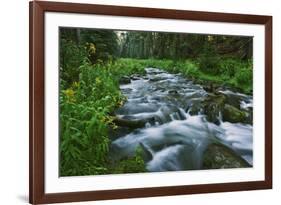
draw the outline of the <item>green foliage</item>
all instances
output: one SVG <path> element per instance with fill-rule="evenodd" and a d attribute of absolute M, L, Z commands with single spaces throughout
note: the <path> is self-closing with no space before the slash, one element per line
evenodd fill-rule
<path fill-rule="evenodd" d="M 240 89 L 246 93 L 251 93 L 252 89 L 252 67 L 253 69 L 252 61 L 242 61 L 238 59 L 228 58 L 220 58 L 220 61 L 218 63 L 218 67 L 216 70 L 216 74 L 206 72 L 202 72 L 199 68 L 199 64 L 197 60 L 176 61 L 165 59 L 160 60 L 156 59 L 121 59 L 116 62 L 122 62 L 127 65 L 130 65 L 131 68 L 138 67 L 143 68 L 148 67 L 152 67 L 159 68 L 171 73 L 180 73 L 184 76 L 190 79 L 195 79 L 227 85 Z"/>
<path fill-rule="evenodd" d="M 144 67 L 155 67 L 163 69 L 173 73 L 181 73 L 188 78 L 194 78 L 223 83 L 225 79 L 234 86 L 239 87 L 247 92 L 251 92 L 252 80 L 252 62 L 242 63 L 237 60 L 229 60 L 221 61 L 220 73 L 216 75 L 207 74 L 200 71 L 196 63 L 188 60 L 184 61 L 160 60 L 150 59 L 146 60 L 126 59 L 121 59 L 105 64 L 92 64 L 85 62 L 79 67 L 79 80 L 72 83 L 70 87 L 66 87 L 63 83 L 61 84 L 60 99 L 60 158 L 61 156 L 60 173 L 63 176 L 80 175 L 90 175 L 114 173 L 124 173 L 141 172 L 145 171 L 144 163 L 138 151 L 134 157 L 122 160 L 113 166 L 107 157 L 109 144 L 108 131 L 109 127 L 116 127 L 112 121 L 110 114 L 115 109 L 123 104 L 125 99 L 120 92 L 118 82 L 122 76 L 138 73 L 144 73 Z M 234 67 L 235 71 L 234 77 L 227 68 Z"/>
<path fill-rule="evenodd" d="M 142 157 L 142 150 L 139 146 L 136 150 L 135 156 L 125 159 L 121 160 L 117 165 L 110 170 L 110 173 L 118 174 L 125 173 L 133 173 L 146 172 L 145 163 Z"/>
<path fill-rule="evenodd" d="M 220 60 L 220 58 L 216 51 L 214 47 L 209 44 L 205 46 L 203 51 L 199 57 L 198 60 L 200 70 L 203 72 L 211 74 L 219 74 L 220 70 L 219 64 Z"/>
<path fill-rule="evenodd" d="M 235 75 L 235 82 L 236 86 L 241 86 L 243 90 L 247 93 L 251 93 L 252 92 L 253 78 L 253 72 L 252 68 L 248 68 L 246 67 L 244 68 L 243 68 L 238 72 Z"/>
<path fill-rule="evenodd" d="M 120 57 L 125 58 L 146 59 L 150 58 L 159 59 L 164 59 L 183 60 L 193 58 L 193 59 L 202 57 L 202 59 L 212 57 L 209 55 L 204 57 L 209 51 L 211 54 L 213 49 L 222 57 L 233 57 L 245 60 L 252 58 L 252 37 L 233 36 L 217 35 L 201 35 L 188 33 L 173 33 L 157 32 L 123 31 L 120 36 Z"/>
<path fill-rule="evenodd" d="M 118 79 L 119 79 L 123 76 L 135 74 L 144 74 L 145 72 L 145 68 L 143 65 L 142 61 L 135 60 L 131 59 L 119 59 L 111 66 L 115 68 L 113 70 L 112 68 L 113 75 Z"/>
<path fill-rule="evenodd" d="M 60 44 L 60 78 L 64 80 L 66 84 L 70 84 L 70 83 L 78 80 L 80 71 L 79 70 L 79 66 L 85 61 L 87 61 L 87 52 L 85 48 L 76 44 L 76 43 L 71 40 L 63 39 L 61 39 Z"/>
<path fill-rule="evenodd" d="M 207 36 L 203 35 L 150 32 L 126 32 L 121 34 L 108 30 L 98 30 L 67 28 L 62 28 L 60 35 L 60 135 L 60 176 L 67 176 L 90 175 L 117 173 L 127 173 L 146 172 L 145 166 L 140 148 L 133 157 L 112 163 L 108 156 L 110 141 L 108 136 L 109 130 L 116 128 L 111 115 L 116 108 L 122 106 L 126 98 L 120 93 L 119 82 L 122 77 L 134 74 L 145 74 L 145 67 L 156 67 L 172 73 L 180 73 L 187 78 L 194 80 L 196 79 L 230 85 L 239 88 L 248 94 L 252 89 L 252 62 L 248 60 L 251 56 L 251 50 L 252 42 L 250 38 L 217 36 Z M 127 58 L 116 58 L 120 55 Z"/>
<path fill-rule="evenodd" d="M 85 61 L 79 68 L 80 73 L 78 81 L 72 83 L 70 87 L 64 87 L 65 85 L 61 83 L 60 98 L 60 176 L 67 176 L 90 175 L 104 174 L 109 173 L 109 159 L 107 159 L 109 143 L 108 131 L 109 127 L 116 128 L 116 125 L 112 122 L 113 118 L 109 116 L 116 108 L 122 105 L 125 99 L 120 92 L 118 82 L 121 76 L 144 71 L 144 68 L 137 63 L 134 64 L 124 60 L 113 63 L 91 65 Z M 137 154 L 136 158 L 125 160 L 120 162 L 126 171 L 134 170 L 134 173 L 139 168 L 143 171 L 143 164 Z"/>
<path fill-rule="evenodd" d="M 220 62 L 220 66 L 219 64 L 220 72 L 218 73 L 225 75 L 225 76 L 234 77 L 235 73 L 240 69 L 241 65 L 241 64 L 238 60 L 232 59 L 226 59 L 221 61 Z"/>
<path fill-rule="evenodd" d="M 85 29 L 84 29 L 81 29 L 81 33 L 80 34 L 81 38 L 81 42 L 80 43 L 86 47 L 90 52 L 88 57 L 90 61 L 92 64 L 110 61 L 114 60 L 118 54 L 118 42 L 117 35 L 114 31 L 108 30 Z"/>
<path fill-rule="evenodd" d="M 199 70 L 197 65 L 193 62 L 189 60 L 185 60 L 187 61 L 183 61 L 175 63 L 173 69 L 169 72 L 180 73 L 189 78 L 194 78 L 199 76 Z"/>
<path fill-rule="evenodd" d="M 252 69 L 244 68 L 243 68 L 238 72 L 237 72 L 235 76 L 236 80 L 237 83 L 240 84 L 244 84 L 248 83 L 248 82 L 252 84 Z"/>
<path fill-rule="evenodd" d="M 104 30 L 75 29 L 69 28 L 61 28 L 60 31 L 60 76 L 63 81 L 68 87 L 74 82 L 78 81 L 81 71 L 79 70 L 80 66 L 86 63 L 97 64 L 111 62 L 115 59 L 118 54 L 118 44 L 117 35 L 114 31 Z"/>
<path fill-rule="evenodd" d="M 105 70 L 85 64 L 83 67 L 80 67 L 81 71 L 78 82 L 73 83 L 71 87 L 65 90 L 61 90 L 60 95 L 60 132 L 61 174 L 66 176 L 73 175 L 101 174 L 106 172 L 106 159 L 109 141 L 107 132 L 108 126 L 113 124 L 108 115 L 114 108 L 117 105 L 122 103 L 122 97 L 120 92 L 118 89 L 106 74 Z"/>

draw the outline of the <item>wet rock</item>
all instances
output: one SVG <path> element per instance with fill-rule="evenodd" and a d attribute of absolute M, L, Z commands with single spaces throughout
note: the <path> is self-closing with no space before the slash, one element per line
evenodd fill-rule
<path fill-rule="evenodd" d="M 226 104 L 224 105 L 223 114 L 223 120 L 226 121 L 234 123 L 243 122 L 245 121 L 247 116 L 245 112 L 241 111 L 233 106 L 228 104 Z"/>
<path fill-rule="evenodd" d="M 205 83 L 207 84 L 203 84 L 202 86 L 205 91 L 209 92 L 214 93 L 218 87 L 218 86 L 212 83 Z"/>
<path fill-rule="evenodd" d="M 252 118 L 248 119 L 248 116 L 246 112 L 239 109 L 232 105 L 226 103 L 228 102 L 227 98 L 224 94 L 220 93 L 215 93 L 217 94 L 208 94 L 208 95 L 202 103 L 203 111 L 206 116 L 207 120 L 216 124 L 220 124 L 219 123 L 221 117 L 221 120 L 230 122 L 234 123 L 243 122 L 249 121 Z M 192 111 L 196 113 L 200 107 L 201 106 L 197 106 L 197 110 L 196 107 Z"/>
<path fill-rule="evenodd" d="M 244 96 L 236 94 L 237 93 L 231 92 L 224 92 L 222 91 L 221 93 L 226 96 L 226 103 L 235 107 L 239 109 L 240 107 L 241 100 L 245 99 L 244 98 Z"/>
<path fill-rule="evenodd" d="M 246 111 L 244 110 L 246 117 L 244 121 L 245 123 L 250 124 L 252 125 L 253 123 L 253 112 L 251 107 L 248 111 Z"/>
<path fill-rule="evenodd" d="M 240 168 L 251 167 L 251 165 L 245 160 L 228 147 L 224 145 L 216 143 L 211 143 L 207 148 L 203 154 L 203 161 L 202 168 L 205 169 L 212 169 L 231 168 Z"/>
<path fill-rule="evenodd" d="M 204 94 L 197 92 L 188 92 L 190 93 L 185 93 L 185 95 L 181 97 L 188 103 L 192 101 L 197 100 L 199 100 L 197 99 L 203 100 Z"/>
<path fill-rule="evenodd" d="M 176 90 L 169 90 L 168 93 L 171 94 L 178 94 L 178 91 Z"/>
<path fill-rule="evenodd" d="M 129 84 L 131 82 L 130 77 L 126 76 L 122 76 L 119 81 L 120 84 Z"/>
<path fill-rule="evenodd" d="M 113 141 L 132 132 L 132 131 L 133 130 L 128 127 L 124 127 L 118 126 L 118 127 L 113 129 L 113 127 L 109 126 L 109 132 L 110 140 Z"/>
<path fill-rule="evenodd" d="M 146 119 L 136 120 L 129 120 L 116 117 L 114 117 L 113 122 L 114 123 L 119 126 L 123 127 L 127 127 L 132 129 L 141 128 L 145 127 L 146 123 L 150 120 L 150 118 Z"/>
<path fill-rule="evenodd" d="M 201 100 L 192 100 L 194 101 L 189 102 L 185 110 L 185 111 L 191 115 L 197 115 L 203 111 L 202 102 Z"/>
<path fill-rule="evenodd" d="M 137 74 L 133 74 L 135 75 L 131 75 L 130 78 L 132 80 L 140 80 L 141 78 L 141 76 Z"/>
<path fill-rule="evenodd" d="M 219 124 L 219 118 L 220 114 L 224 107 L 226 99 L 224 95 L 222 94 L 216 95 L 218 94 L 208 94 L 207 98 L 203 101 L 203 111 L 206 116 L 207 120 L 216 124 Z"/>
<path fill-rule="evenodd" d="M 174 113 L 178 113 L 179 111 L 179 109 L 175 106 L 164 106 L 160 108 L 160 112 L 157 116 L 157 122 L 159 119 L 160 124 L 162 124 L 172 121 L 171 115 Z"/>
<path fill-rule="evenodd" d="M 151 78 L 148 80 L 152 82 L 156 82 L 159 81 L 164 79 L 161 77 L 153 77 L 155 78 Z"/>
<path fill-rule="evenodd" d="M 193 77 L 191 79 L 195 85 L 196 84 L 204 85 L 206 82 L 200 79 L 197 79 Z"/>
<path fill-rule="evenodd" d="M 151 152 L 147 146 L 141 142 L 140 143 L 139 145 L 142 150 L 142 157 L 145 162 L 147 162 L 151 160 L 152 160 L 153 156 Z"/>

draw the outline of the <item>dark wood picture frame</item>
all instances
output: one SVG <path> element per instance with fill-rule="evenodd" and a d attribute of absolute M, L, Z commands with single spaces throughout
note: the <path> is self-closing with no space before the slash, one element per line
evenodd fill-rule
<path fill-rule="evenodd" d="M 29 7 L 30 11 L 30 33 L 29 37 L 30 47 L 30 76 L 30 112 L 30 124 L 29 161 L 30 159 L 29 172 L 29 197 L 30 203 L 36 204 L 45 203 L 67 202 L 112 199 L 159 196 L 219 192 L 262 189 L 268 189 L 272 188 L 272 17 L 268 16 L 205 12 L 176 10 L 127 7 L 98 5 L 69 3 L 35 1 L 30 3 Z M 264 147 L 265 151 L 265 181 L 258 181 L 196 185 L 158 187 L 99 191 L 60 193 L 46 194 L 44 190 L 44 109 L 45 104 L 44 77 L 44 12 L 55 12 L 77 13 L 90 14 L 96 14 L 133 17 L 144 17 L 170 19 L 174 19 L 219 22 L 257 24 L 265 26 L 265 87 L 265 143 Z"/>

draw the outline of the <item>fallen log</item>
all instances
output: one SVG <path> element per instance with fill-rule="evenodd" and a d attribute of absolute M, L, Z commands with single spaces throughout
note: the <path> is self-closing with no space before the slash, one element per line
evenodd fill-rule
<path fill-rule="evenodd" d="M 120 118 L 115 116 L 114 118 L 113 116 L 113 123 L 114 123 L 118 126 L 132 128 L 132 129 L 141 128 L 145 127 L 146 123 L 150 120 L 149 119 L 135 120 L 129 120 Z"/>

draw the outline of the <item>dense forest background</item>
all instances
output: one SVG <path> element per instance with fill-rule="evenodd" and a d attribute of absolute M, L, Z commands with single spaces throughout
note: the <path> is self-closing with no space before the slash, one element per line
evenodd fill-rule
<path fill-rule="evenodd" d="M 244 93 L 251 94 L 252 90 L 252 71 L 253 41 L 252 37 L 174 33 L 100 30 L 75 28 L 60 28 L 60 176 L 123 173 L 133 173 L 146 171 L 142 157 L 142 150 L 138 148 L 134 157 L 114 162 L 107 156 L 110 144 L 109 133 L 117 127 L 111 114 L 115 109 L 123 105 L 126 100 L 119 90 L 119 82 L 125 76 L 137 73 L 144 73 L 144 67 L 157 67 L 173 73 L 178 73 L 201 84 L 218 84 L 231 87 Z"/>
<path fill-rule="evenodd" d="M 218 55 L 226 57 L 235 57 L 244 60 L 252 59 L 252 38 L 247 37 L 223 36 L 219 36 L 191 34 L 168 33 L 150 32 L 134 32 L 120 32 L 120 45 L 119 56 L 124 57 L 145 59 L 149 58 L 182 60 L 181 59 L 192 59 L 200 57 L 203 53 L 210 52 L 214 55 Z"/>
<path fill-rule="evenodd" d="M 228 77 L 233 78 L 239 68 L 252 68 L 253 38 L 251 37 L 216 35 L 208 35 L 177 33 L 148 32 L 130 31 L 121 31 L 99 30 L 83 29 L 61 28 L 61 55 L 60 64 L 66 74 L 70 69 L 74 69 L 78 72 L 77 66 L 82 64 L 79 61 L 87 59 L 93 64 L 113 61 L 119 58 L 146 59 L 150 59 L 171 60 L 175 62 L 190 60 L 197 64 L 199 69 L 206 74 L 221 75 L 225 78 Z M 234 86 L 242 88 L 246 92 L 250 93 L 252 84 L 251 77 L 251 69 L 242 69 L 243 76 L 237 76 L 239 82 L 229 82 Z M 71 82 L 77 80 L 77 74 L 70 76 L 67 80 Z M 243 86 L 247 81 L 250 84 Z M 71 55 L 71 59 L 68 58 Z"/>

